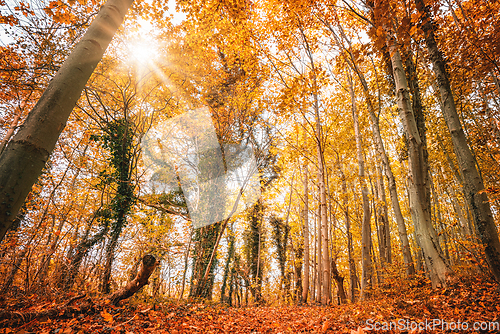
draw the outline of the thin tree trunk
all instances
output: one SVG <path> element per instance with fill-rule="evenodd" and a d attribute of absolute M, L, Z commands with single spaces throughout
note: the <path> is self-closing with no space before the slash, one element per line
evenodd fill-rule
<path fill-rule="evenodd" d="M 188 246 L 185 253 L 184 262 L 184 267 L 183 271 L 182 284 L 180 293 L 179 300 L 182 300 L 184 294 L 186 277 L 188 267 L 189 253 L 190 251 L 193 234 L 193 228 L 190 233 L 188 244 Z"/>
<path fill-rule="evenodd" d="M 308 197 L 309 190 L 308 189 L 308 167 L 306 163 L 304 166 L 304 202 L 303 215 L 303 219 L 304 249 L 304 272 L 302 282 L 303 287 L 302 290 L 301 303 L 307 303 L 308 294 L 309 288 L 309 223 L 308 216 L 309 212 Z"/>
<path fill-rule="evenodd" d="M 348 244 L 347 245 L 348 253 L 349 275 L 350 280 L 349 289 L 349 297 L 351 302 L 355 302 L 356 298 L 357 276 L 355 263 L 353 255 L 354 252 L 353 247 L 350 219 L 349 210 L 348 196 L 346 178 L 339 161 L 339 171 L 341 175 L 342 185 L 343 198 L 343 202 L 345 218 L 346 231 Z"/>
<path fill-rule="evenodd" d="M 431 193 L 434 204 L 434 209 L 435 215 L 436 225 L 439 226 L 440 231 L 439 235 L 442 236 L 444 248 L 444 253 L 446 258 L 449 263 L 450 261 L 450 256 L 448 246 L 448 234 L 442 220 L 441 211 L 439 203 L 434 185 L 434 181 L 431 174 L 429 174 L 429 177 Z M 453 263 L 450 264 L 453 265 Z"/>
<path fill-rule="evenodd" d="M 105 259 L 105 264 L 102 276 L 101 286 L 100 291 L 106 294 L 110 293 L 111 287 L 111 278 L 112 266 L 114 259 L 115 254 L 115 250 L 118 244 L 118 240 L 121 233 L 122 228 L 120 227 L 116 230 L 114 230 L 110 240 L 106 248 Z"/>
<path fill-rule="evenodd" d="M 225 266 L 221 290 L 221 294 L 220 301 L 221 303 L 225 303 L 226 299 L 225 296 L 225 292 L 230 269 L 230 265 L 233 257 L 234 257 L 235 247 L 235 237 L 233 233 L 232 229 L 229 225 L 228 230 L 228 234 L 229 244 L 228 255 Z"/>
<path fill-rule="evenodd" d="M 317 281 L 317 274 L 318 270 L 317 265 L 318 267 L 317 258 L 317 217 L 315 213 L 314 218 L 313 232 L 314 231 L 313 237 L 314 235 L 313 243 L 314 247 L 313 254 L 313 265 L 311 295 L 311 300 L 315 302 L 317 301 L 316 291 Z"/>
<path fill-rule="evenodd" d="M 388 216 L 387 204 L 386 200 L 385 187 L 381 169 L 379 165 L 377 165 L 377 185 L 379 197 L 381 204 L 377 207 L 379 208 L 378 217 L 380 224 L 379 226 L 381 230 L 381 242 L 383 246 L 382 251 L 381 257 L 385 263 L 392 263 L 392 251 L 390 231 L 390 226 Z"/>
<path fill-rule="evenodd" d="M 319 205 L 317 210 L 316 229 L 316 260 L 317 264 L 316 281 L 316 302 L 321 302 L 322 298 L 322 269 L 323 265 L 322 260 L 322 241 L 321 218 L 321 209 Z"/>
<path fill-rule="evenodd" d="M 321 302 L 324 306 L 330 303 L 331 289 L 330 261 L 329 256 L 329 250 L 328 215 L 326 199 L 325 168 L 324 155 L 322 141 L 321 123 L 319 109 L 319 89 L 316 77 L 316 69 L 314 61 L 313 54 L 308 41 L 301 27 L 300 29 L 303 39 L 305 51 L 306 51 L 311 67 L 312 80 L 313 88 L 312 86 L 313 107 L 315 114 L 315 120 L 316 124 L 315 129 L 315 137 L 317 153 L 318 175 L 319 199 L 319 213 L 321 221 L 321 238 L 323 239 L 321 243 L 322 250 L 321 251 L 322 256 L 320 260 L 321 266 L 320 274 L 322 278 L 322 283 L 321 287 L 322 291 L 321 296 Z"/>
<path fill-rule="evenodd" d="M 352 114 L 354 127 L 358 165 L 358 176 L 360 184 L 362 196 L 362 204 L 363 212 L 361 245 L 362 249 L 362 269 L 361 292 L 361 299 L 369 295 L 368 289 L 372 284 L 372 265 L 370 252 L 371 238 L 371 229 L 370 222 L 371 216 L 370 205 L 368 197 L 368 189 L 366 185 L 363 151 L 360 132 L 353 84 L 349 73 L 348 78 L 350 90 Z"/>

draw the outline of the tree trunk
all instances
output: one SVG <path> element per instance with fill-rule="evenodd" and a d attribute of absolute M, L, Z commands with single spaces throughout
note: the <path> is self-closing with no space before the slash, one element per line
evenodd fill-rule
<path fill-rule="evenodd" d="M 317 285 L 317 274 L 318 270 L 317 253 L 317 224 L 318 218 L 316 214 L 314 216 L 313 231 L 314 231 L 313 235 L 313 239 L 312 241 L 314 246 L 313 253 L 313 264 L 312 268 L 313 270 L 312 274 L 311 295 L 311 300 L 315 302 L 317 301 L 316 289 Z"/>
<path fill-rule="evenodd" d="M 400 116 L 406 134 L 409 156 L 409 172 L 410 176 L 409 181 L 410 205 L 413 217 L 415 218 L 415 233 L 419 244 L 422 248 L 433 287 L 440 285 L 446 286 L 449 275 L 451 271 L 444 257 L 435 231 L 432 225 L 430 213 L 430 203 L 428 200 L 428 186 L 426 182 L 428 178 L 428 172 L 424 154 L 423 144 L 410 100 L 408 85 L 400 54 L 394 37 L 388 32 L 387 35 L 387 43 L 391 56 L 391 60 L 396 88 L 397 103 Z"/>
<path fill-rule="evenodd" d="M 228 227 L 228 234 L 229 244 L 228 255 L 225 266 L 221 290 L 221 295 L 220 299 L 221 303 L 225 303 L 226 301 L 225 294 L 227 282 L 229 275 L 230 270 L 230 266 L 233 256 L 234 258 L 235 246 L 235 238 L 234 233 L 231 227 Z"/>
<path fill-rule="evenodd" d="M 322 275 L 323 269 L 322 271 L 323 266 L 322 259 L 322 241 L 321 218 L 321 208 L 319 205 L 317 210 L 316 229 L 316 285 L 316 302 L 321 303 L 322 299 L 322 285 L 323 279 Z"/>
<path fill-rule="evenodd" d="M 381 204 L 377 206 L 379 210 L 378 217 L 380 225 L 379 226 L 381 233 L 381 242 L 382 246 L 381 253 L 381 259 L 383 259 L 383 262 L 392 263 L 392 251 L 390 231 L 390 226 L 388 216 L 387 204 L 386 199 L 385 187 L 381 169 L 379 165 L 377 165 L 377 186 L 379 197 Z"/>
<path fill-rule="evenodd" d="M 125 288 L 120 289 L 111 295 L 107 297 L 113 305 L 117 305 L 119 301 L 130 297 L 134 294 L 145 285 L 148 285 L 148 280 L 153 271 L 159 263 L 154 256 L 150 255 L 143 256 L 141 267 L 135 278 L 124 287 Z"/>
<path fill-rule="evenodd" d="M 186 280 L 186 276 L 188 267 L 189 257 L 189 253 L 191 248 L 191 244 L 193 236 L 193 230 L 192 228 L 189 237 L 188 245 L 184 256 L 184 267 L 183 272 L 181 289 L 179 297 L 179 300 L 182 300 L 184 293 Z"/>
<path fill-rule="evenodd" d="M 300 29 L 303 40 L 304 48 L 308 57 L 311 66 L 312 82 L 312 89 L 311 93 L 313 98 L 313 102 L 312 106 L 315 113 L 315 136 L 317 155 L 319 203 L 319 211 L 321 234 L 321 257 L 319 260 L 321 267 L 320 273 L 322 284 L 320 285 L 321 295 L 321 302 L 324 306 L 330 303 L 331 293 L 331 277 L 330 270 L 329 247 L 329 233 L 327 203 L 326 199 L 325 166 L 322 139 L 321 121 L 319 107 L 319 89 L 316 74 L 316 69 L 314 61 L 313 54 L 308 41 L 301 27 Z"/>
<path fill-rule="evenodd" d="M 345 303 L 347 299 L 343 283 L 344 281 L 344 277 L 340 275 L 337 268 L 335 259 L 333 257 L 331 260 L 332 276 L 335 281 L 336 281 L 337 285 L 337 295 L 340 299 L 340 303 L 343 304 Z"/>
<path fill-rule="evenodd" d="M 303 219 L 304 249 L 304 272 L 302 282 L 303 286 L 302 290 L 301 303 L 307 303 L 308 294 L 309 288 L 309 252 L 309 222 L 308 217 L 309 213 L 308 188 L 308 167 L 306 163 L 304 166 L 304 200 Z"/>
<path fill-rule="evenodd" d="M 363 212 L 361 245 L 362 249 L 362 269 L 361 292 L 361 299 L 368 295 L 369 288 L 372 284 L 372 265 L 370 252 L 371 240 L 371 227 L 370 222 L 371 216 L 370 205 L 368 197 L 368 189 L 366 184 L 363 151 L 360 132 L 353 84 L 349 73 L 348 77 L 351 99 L 351 104 L 355 136 L 358 165 L 358 176 L 360 184 L 362 196 L 362 204 Z"/>
<path fill-rule="evenodd" d="M 194 255 L 195 259 L 193 264 L 191 284 L 189 297 L 198 298 L 204 298 L 211 299 L 213 288 L 214 279 L 215 277 L 214 272 L 217 260 L 215 251 L 219 234 L 224 232 L 221 228 L 223 222 L 219 222 L 214 224 L 202 227 L 195 230 L 194 235 L 195 244 Z"/>
<path fill-rule="evenodd" d="M 54 148 L 60 134 L 64 128 L 71 112 L 82 92 L 90 76 L 102 57 L 113 36 L 123 20 L 125 15 L 133 0 L 109 0 L 102 8 L 84 36 L 78 43 L 52 80 L 40 99 L 23 124 L 0 156 L 0 242 L 10 227 L 25 199 L 41 172 L 46 162 Z"/>
<path fill-rule="evenodd" d="M 434 34 L 435 29 L 433 21 L 428 9 L 426 8 L 423 0 L 414 0 L 418 11 L 422 20 L 420 27 L 424 32 L 425 40 L 429 56 L 433 64 L 433 70 L 435 74 L 443 105 L 442 111 L 447 125 L 450 132 L 455 152 L 463 178 L 464 194 L 470 207 L 475 225 L 480 238 L 485 248 L 486 259 L 490 268 L 497 282 L 500 282 L 500 242 L 496 225 L 493 218 L 487 195 L 483 192 L 484 186 L 482 178 L 475 163 L 475 160 L 468 145 L 455 105 L 449 79 L 449 76 L 446 70 L 446 62 L 438 48 Z"/>
<path fill-rule="evenodd" d="M 106 294 L 110 293 L 111 289 L 111 278 L 112 266 L 114 259 L 115 254 L 115 250 L 118 244 L 118 240 L 121 233 L 121 225 L 119 228 L 114 230 L 110 240 L 106 247 L 105 260 L 105 264 L 101 280 L 101 287 L 100 289 L 102 293 Z"/>

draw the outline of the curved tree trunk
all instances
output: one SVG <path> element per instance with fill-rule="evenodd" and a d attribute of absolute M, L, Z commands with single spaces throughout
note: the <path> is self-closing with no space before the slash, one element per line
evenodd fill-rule
<path fill-rule="evenodd" d="M 112 304 L 117 305 L 119 301 L 130 297 L 134 294 L 145 285 L 148 285 L 148 280 L 151 275 L 153 271 L 159 263 L 154 256 L 150 255 L 145 255 L 142 260 L 142 264 L 135 278 L 124 287 L 115 292 L 107 297 L 111 302 Z"/>

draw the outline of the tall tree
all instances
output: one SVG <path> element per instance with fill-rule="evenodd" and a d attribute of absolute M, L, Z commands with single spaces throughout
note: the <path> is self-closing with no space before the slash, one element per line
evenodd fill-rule
<path fill-rule="evenodd" d="M 250 289 L 254 302 L 258 303 L 258 304 L 262 302 L 262 290 L 264 262 L 264 258 L 262 257 L 265 238 L 263 224 L 263 213 L 264 208 L 260 200 L 249 210 L 247 217 L 249 227 L 244 236 L 245 248 L 245 256 L 249 267 L 250 285 Z"/>
<path fill-rule="evenodd" d="M 285 224 L 282 220 L 272 215 L 269 222 L 272 227 L 272 235 L 274 243 L 276 248 L 278 261 L 281 274 L 281 281 L 280 288 L 282 291 L 282 298 L 286 301 L 289 296 L 290 292 L 290 283 L 287 278 L 286 266 L 287 256 L 287 250 L 288 238 L 290 229 L 289 225 Z"/>
<path fill-rule="evenodd" d="M 347 76 L 349 84 L 351 99 L 351 105 L 355 136 L 358 167 L 358 175 L 361 191 L 362 198 L 363 218 L 361 223 L 362 229 L 361 243 L 362 267 L 361 294 L 362 299 L 370 295 L 369 291 L 373 283 L 372 279 L 373 273 L 371 254 L 371 248 L 372 244 L 371 239 L 371 216 L 370 205 L 368 197 L 368 189 L 366 184 L 365 173 L 364 151 L 362 143 L 355 98 L 354 87 L 349 72 Z"/>
<path fill-rule="evenodd" d="M 116 191 L 113 197 L 110 207 L 112 214 L 113 222 L 111 228 L 111 237 L 106 247 L 105 262 L 101 285 L 101 291 L 106 294 L 110 293 L 111 271 L 117 245 L 122 232 L 127 223 L 127 216 L 135 202 L 135 198 L 134 193 L 135 185 L 132 179 L 135 169 L 134 149 L 135 133 L 130 120 L 126 118 L 120 118 L 107 124 L 101 136 L 94 136 L 95 140 L 102 142 L 103 146 L 110 151 L 110 164 L 112 169 L 112 173 L 104 173 L 104 182 L 112 183 L 116 183 Z"/>
<path fill-rule="evenodd" d="M 310 264 L 309 229 L 309 201 L 308 172 L 308 167 L 305 163 L 302 171 L 303 177 L 303 188 L 304 186 L 303 200 L 304 204 L 303 205 L 302 217 L 303 223 L 304 247 L 304 267 L 302 283 L 303 285 L 302 291 L 302 295 L 300 301 L 302 303 L 307 303 L 309 288 Z"/>
<path fill-rule="evenodd" d="M 430 272 L 431 279 L 433 286 L 440 285 L 446 286 L 451 271 L 442 251 L 434 228 L 431 221 L 430 202 L 428 199 L 429 193 L 429 185 L 425 183 L 428 179 L 428 167 L 424 152 L 424 146 L 425 142 L 422 141 L 410 98 L 408 84 L 399 49 L 396 43 L 396 38 L 389 29 L 387 32 L 387 41 L 389 52 L 390 52 L 397 97 L 397 103 L 400 117 L 404 127 L 407 140 L 409 159 L 409 181 L 410 203 L 411 208 L 416 224 L 416 235 L 425 257 L 427 267 Z"/>
<path fill-rule="evenodd" d="M 61 132 L 64 128 L 70 114 L 81 94 L 89 78 L 99 62 L 116 31 L 121 24 L 133 0 L 110 0 L 102 8 L 84 36 L 63 64 L 26 120 L 0 156 L 0 241 L 10 227 L 25 199 L 42 170 L 54 147 Z"/>
<path fill-rule="evenodd" d="M 486 257 L 489 267 L 497 281 L 500 282 L 500 242 L 497 228 L 491 210 L 487 195 L 484 191 L 484 186 L 482 178 L 477 168 L 474 157 L 467 143 L 467 140 L 457 112 L 448 74 L 446 67 L 446 61 L 443 56 L 438 47 L 435 36 L 436 27 L 430 13 L 423 0 L 414 0 L 415 4 L 420 15 L 421 20 L 419 24 L 424 33 L 428 53 L 432 64 L 440 94 L 442 105 L 442 111 L 451 136 L 455 152 L 463 179 L 463 190 L 474 219 L 475 225 L 480 238 L 485 248 Z"/>

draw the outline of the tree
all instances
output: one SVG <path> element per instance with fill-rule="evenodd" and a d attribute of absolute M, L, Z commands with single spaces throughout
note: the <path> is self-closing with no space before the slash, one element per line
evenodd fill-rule
<path fill-rule="evenodd" d="M 446 66 L 446 62 L 441 53 L 436 42 L 435 35 L 435 26 L 428 9 L 425 5 L 423 0 L 415 0 L 415 4 L 421 17 L 420 26 L 424 33 L 428 54 L 433 64 L 433 68 L 436 78 L 443 106 L 442 111 L 451 136 L 456 156 L 459 164 L 463 179 L 463 189 L 470 209 L 474 218 L 474 222 L 481 240 L 485 248 L 486 259 L 491 270 L 496 280 L 500 283 L 500 242 L 496 225 L 493 219 L 489 202 L 485 192 L 482 178 L 476 166 L 475 160 L 467 143 L 464 131 L 457 112 Z"/>
<path fill-rule="evenodd" d="M 285 302 L 289 297 L 290 291 L 290 283 L 287 276 L 286 266 L 287 258 L 287 248 L 289 236 L 290 229 L 289 225 L 285 223 L 279 218 L 272 216 L 269 221 L 269 222 L 272 227 L 272 236 L 276 250 L 280 272 L 281 272 L 281 279 L 280 288 L 282 292 L 282 297 Z"/>
<path fill-rule="evenodd" d="M 353 84 L 349 72 L 348 77 L 351 99 L 351 105 L 356 145 L 356 149 L 358 164 L 358 176 L 361 190 L 363 214 L 362 227 L 361 248 L 362 246 L 362 269 L 361 292 L 361 298 L 363 299 L 370 295 L 369 291 L 373 284 L 372 280 L 373 272 L 371 254 L 371 248 L 372 244 L 371 237 L 371 214 L 368 196 L 368 190 L 365 177 L 365 168 L 363 144 L 362 143 L 356 105 L 356 101 Z"/>
<path fill-rule="evenodd" d="M 302 281 L 303 285 L 302 290 L 302 295 L 300 301 L 302 303 L 307 303 L 309 291 L 310 262 L 309 256 L 310 258 L 309 225 L 309 195 L 308 176 L 309 172 L 307 162 L 303 167 L 302 171 L 304 192 L 303 197 L 303 210 L 302 214 L 303 224 L 304 246 L 304 272 Z"/>
<path fill-rule="evenodd" d="M 377 113 L 374 102 L 375 99 L 364 74 L 358 63 L 358 60 L 353 49 L 351 40 L 347 37 L 341 24 L 338 21 L 338 33 L 336 33 L 332 24 L 325 20 L 321 21 L 332 35 L 335 42 L 345 54 L 344 58 L 348 65 L 356 74 L 362 86 L 368 111 L 370 118 L 375 147 L 381 159 L 388 182 L 389 192 L 392 206 L 395 217 L 397 223 L 400 241 L 400 245 L 403 255 L 407 275 L 410 276 L 414 274 L 415 270 L 406 227 L 400 204 L 396 181 L 390 161 L 385 147 L 380 128 L 380 121 L 379 117 L 381 108 L 380 103 Z M 338 20 L 338 16 L 334 14 L 334 17 Z M 344 42 L 348 44 L 344 47 Z"/>
<path fill-rule="evenodd" d="M 249 211 L 247 216 L 248 226 L 248 230 L 245 231 L 244 237 L 245 247 L 244 245 L 246 259 L 249 269 L 249 277 L 250 289 L 253 299 L 257 304 L 262 302 L 262 289 L 264 266 L 263 250 L 265 242 L 265 234 L 263 224 L 264 207 L 259 200 Z"/>
<path fill-rule="evenodd" d="M 81 94 L 89 78 L 101 59 L 114 34 L 122 22 L 128 9 L 132 5 L 133 0 L 110 0 L 102 8 L 84 36 L 63 64 L 26 120 L 0 156 L 0 240 L 2 240 L 13 221 L 54 148 L 61 132 L 64 128 L 70 114 Z"/>
<path fill-rule="evenodd" d="M 409 94 L 408 84 L 399 49 L 392 29 L 385 27 L 386 31 L 386 40 L 390 55 L 396 89 L 396 95 L 398 108 L 400 117 L 403 124 L 407 141 L 409 158 L 409 184 L 410 202 L 412 213 L 414 218 L 417 240 L 424 253 L 427 267 L 430 272 L 431 279 L 433 286 L 441 285 L 446 286 L 451 272 L 448 264 L 441 249 L 437 235 L 431 221 L 430 203 L 429 196 L 428 172 L 428 167 L 425 155 L 425 146 L 426 142 L 422 140 L 421 132 L 422 128 L 419 129 Z M 376 8 L 379 14 L 383 12 L 383 8 Z"/>

